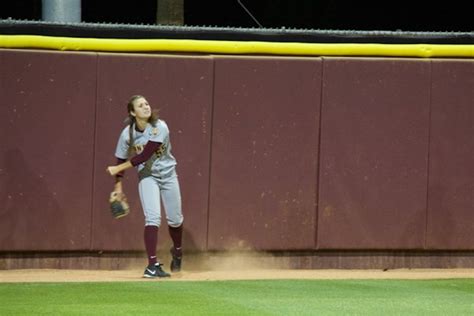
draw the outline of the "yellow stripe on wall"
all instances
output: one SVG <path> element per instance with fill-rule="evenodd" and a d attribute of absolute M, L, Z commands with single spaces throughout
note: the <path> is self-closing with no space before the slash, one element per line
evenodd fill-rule
<path fill-rule="evenodd" d="M 259 54 L 313 56 L 378 56 L 421 57 L 425 58 L 438 57 L 474 58 L 474 45 L 422 44 L 366 44 L 344 43 L 301 43 L 279 42 L 261 42 L 202 40 L 160 39 L 111 39 L 58 37 L 30 35 L 0 35 L 0 48 L 49 49 L 67 51 L 95 51 L 118 52 L 174 52 L 228 54 Z"/>

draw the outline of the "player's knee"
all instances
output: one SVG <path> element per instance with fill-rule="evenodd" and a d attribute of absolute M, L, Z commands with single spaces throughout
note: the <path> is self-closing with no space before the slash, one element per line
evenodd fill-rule
<path fill-rule="evenodd" d="M 184 217 L 181 215 L 174 218 L 168 218 L 167 221 L 169 226 L 172 227 L 177 227 L 181 226 L 184 220 Z"/>
<path fill-rule="evenodd" d="M 149 215 L 145 217 L 145 225 L 147 226 L 151 225 L 152 226 L 156 226 L 160 227 L 161 221 L 161 217 L 159 216 L 153 215 Z"/>

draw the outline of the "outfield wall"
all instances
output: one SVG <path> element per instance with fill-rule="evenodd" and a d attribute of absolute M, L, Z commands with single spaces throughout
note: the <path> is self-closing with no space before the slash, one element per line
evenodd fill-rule
<path fill-rule="evenodd" d="M 474 110 L 474 59 L 303 57 L 133 54 L 37 51 L 2 49 L 0 53 L 0 79 L 2 142 L 0 149 L 0 248 L 0 252 L 103 251 L 142 251 L 143 219 L 137 194 L 135 172 L 127 171 L 125 190 L 131 203 L 132 215 L 115 221 L 108 211 L 108 196 L 113 186 L 113 179 L 105 173 L 106 166 L 115 163 L 113 153 L 126 113 L 126 101 L 133 94 L 144 94 L 170 127 L 173 151 L 178 160 L 178 172 L 181 182 L 185 220 L 185 248 L 198 251 L 245 249 L 275 251 L 474 250 Z M 160 229 L 160 243 L 168 242 L 167 229 Z"/>

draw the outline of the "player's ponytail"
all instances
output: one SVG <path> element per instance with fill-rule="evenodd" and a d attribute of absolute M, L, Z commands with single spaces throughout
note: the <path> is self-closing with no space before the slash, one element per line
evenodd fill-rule
<path fill-rule="evenodd" d="M 129 132 L 128 153 L 128 157 L 131 157 L 134 153 L 134 144 L 133 133 L 134 125 L 136 121 L 135 117 L 130 113 L 135 110 L 134 109 L 134 101 L 143 97 L 140 95 L 133 95 L 129 100 L 127 106 L 127 110 L 128 116 L 125 122 L 129 125 Z"/>
<path fill-rule="evenodd" d="M 134 146 L 133 133 L 133 127 L 135 120 L 135 118 L 129 118 L 130 123 L 129 124 L 129 137 L 128 150 L 127 155 L 128 153 L 128 157 L 132 157 L 133 153 L 134 154 L 133 150 Z"/>

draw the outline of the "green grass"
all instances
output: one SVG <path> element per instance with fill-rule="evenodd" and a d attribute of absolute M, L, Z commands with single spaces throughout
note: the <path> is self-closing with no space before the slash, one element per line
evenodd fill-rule
<path fill-rule="evenodd" d="M 474 279 L 451 279 L 447 280 L 282 280 L 248 281 L 194 281 L 164 282 L 157 280 L 146 282 L 72 283 L 0 283 L 0 315 L 186 315 L 375 315 L 474 315 Z"/>

